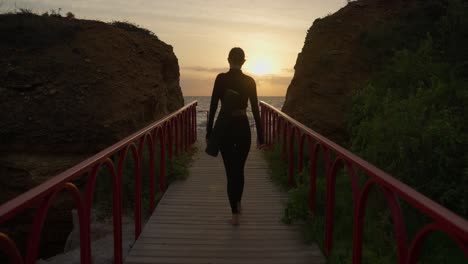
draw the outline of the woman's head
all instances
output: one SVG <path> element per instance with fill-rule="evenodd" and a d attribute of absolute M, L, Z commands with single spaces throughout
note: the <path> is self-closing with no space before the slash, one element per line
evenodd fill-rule
<path fill-rule="evenodd" d="M 228 62 L 229 62 L 231 66 L 236 66 L 240 68 L 244 63 L 245 61 L 245 55 L 244 51 L 240 48 L 239 47 L 235 47 L 230 50 L 228 58 Z"/>

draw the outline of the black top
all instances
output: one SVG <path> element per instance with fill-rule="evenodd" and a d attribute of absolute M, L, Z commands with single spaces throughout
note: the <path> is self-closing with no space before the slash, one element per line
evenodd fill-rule
<path fill-rule="evenodd" d="M 239 99 L 234 103 L 236 104 L 235 109 L 246 109 L 248 104 L 248 99 L 250 101 L 252 112 L 255 120 L 257 131 L 257 137 L 260 144 L 264 143 L 262 130 L 260 122 L 260 119 L 256 86 L 255 82 L 253 78 L 244 74 L 240 69 L 231 69 L 226 73 L 220 73 L 216 78 L 212 94 L 209 112 L 209 116 L 207 126 L 207 137 L 209 137 L 212 130 L 214 118 L 218 105 L 218 101 L 221 100 L 222 107 L 225 103 L 224 98 L 225 92 L 229 89 L 236 91 L 239 95 Z M 231 104 L 234 102 L 228 102 Z"/>

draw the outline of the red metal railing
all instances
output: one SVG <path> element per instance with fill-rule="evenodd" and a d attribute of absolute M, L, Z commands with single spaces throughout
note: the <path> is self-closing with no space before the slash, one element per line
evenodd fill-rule
<path fill-rule="evenodd" d="M 23 263 L 32 264 L 36 262 L 41 233 L 48 211 L 57 194 L 63 190 L 67 191 L 73 199 L 78 212 L 80 235 L 80 253 L 81 263 L 90 264 L 91 260 L 90 217 L 96 181 L 99 169 L 103 167 L 107 168 L 111 175 L 112 179 L 113 227 L 114 241 L 114 263 L 122 263 L 122 179 L 127 153 L 131 152 L 134 160 L 135 200 L 134 210 L 135 240 L 139 237 L 142 228 L 141 207 L 142 184 L 141 175 L 142 158 L 143 148 L 147 145 L 150 151 L 149 181 L 150 195 L 150 213 L 154 212 L 156 191 L 155 176 L 155 166 L 154 161 L 157 141 L 160 146 L 160 191 L 164 192 L 166 188 L 165 164 L 166 160 L 166 145 L 168 149 L 167 155 L 169 159 L 173 156 L 173 144 L 176 156 L 183 151 L 187 151 L 190 145 L 196 141 L 196 110 L 197 102 L 193 101 L 179 110 L 133 134 L 34 188 L 5 203 L 0 206 L 0 225 L 27 209 L 37 206 L 27 244 L 26 255 L 23 259 L 16 244 L 6 234 L 0 233 L 0 250 L 7 254 L 11 263 Z M 84 192 L 83 193 L 71 182 L 85 174 L 88 175 Z M 111 157 L 115 154 L 119 156 L 116 165 Z"/>
<path fill-rule="evenodd" d="M 416 263 L 419 256 L 419 252 L 428 235 L 436 231 L 445 233 L 455 241 L 468 258 L 468 222 L 464 219 L 445 208 L 376 167 L 305 126 L 284 113 L 265 102 L 261 102 L 261 120 L 267 144 L 272 145 L 279 141 L 282 143 L 282 154 L 283 160 L 287 161 L 289 185 L 293 187 L 295 170 L 294 153 L 294 139 L 298 144 L 299 148 L 297 169 L 302 172 L 304 165 L 304 143 L 306 143 L 310 154 L 310 178 L 309 207 L 312 213 L 315 209 L 316 169 L 319 152 L 322 151 L 326 173 L 326 214 L 324 248 L 324 254 L 329 255 L 332 249 L 333 241 L 335 185 L 337 173 L 344 164 L 351 181 L 351 185 L 354 209 L 353 220 L 353 263 L 361 263 L 362 255 L 364 218 L 366 205 L 369 192 L 373 187 L 380 187 L 391 213 L 397 245 L 398 263 Z M 409 245 L 402 211 L 399 204 L 399 199 L 403 199 L 424 215 L 429 217 L 434 221 L 419 230 Z M 361 189 L 357 177 L 356 168 L 370 177 Z M 337 157 L 330 161 L 332 152 Z"/>

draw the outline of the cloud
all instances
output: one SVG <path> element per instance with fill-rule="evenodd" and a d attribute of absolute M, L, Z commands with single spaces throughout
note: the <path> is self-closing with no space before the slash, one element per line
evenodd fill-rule
<path fill-rule="evenodd" d="M 185 75 L 181 75 L 180 83 L 184 96 L 207 96 L 211 95 L 213 87 L 214 81 L 214 79 L 206 78 L 194 77 Z"/>
<path fill-rule="evenodd" d="M 265 83 L 277 85 L 289 85 L 290 81 L 291 83 L 291 76 L 285 76 L 270 74 L 272 75 L 264 75 L 254 76 L 254 78 L 257 82 L 258 83 Z"/>
<path fill-rule="evenodd" d="M 289 76 L 270 74 L 272 75 L 253 75 L 257 85 L 257 94 L 260 96 L 285 96 L 288 87 L 292 78 L 293 77 Z"/>
<path fill-rule="evenodd" d="M 223 68 L 215 68 L 199 66 L 184 66 L 186 67 L 181 67 L 182 70 L 184 70 L 200 72 L 215 73 L 225 72 L 229 69 L 227 67 Z"/>
<path fill-rule="evenodd" d="M 291 76 L 276 75 L 273 74 L 269 75 L 251 75 L 256 82 L 257 86 L 257 92 L 258 96 L 284 96 L 292 78 Z M 210 96 L 212 92 L 214 81 L 214 75 L 212 78 L 194 75 L 186 75 L 182 73 L 180 82 L 184 96 Z M 200 67 L 200 70 L 208 70 L 212 68 L 206 68 Z"/>

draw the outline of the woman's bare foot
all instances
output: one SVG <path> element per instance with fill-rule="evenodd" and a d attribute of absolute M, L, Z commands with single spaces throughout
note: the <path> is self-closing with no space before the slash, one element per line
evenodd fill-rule
<path fill-rule="evenodd" d="M 231 224 L 235 226 L 239 225 L 239 214 L 233 214 L 232 217 Z"/>

